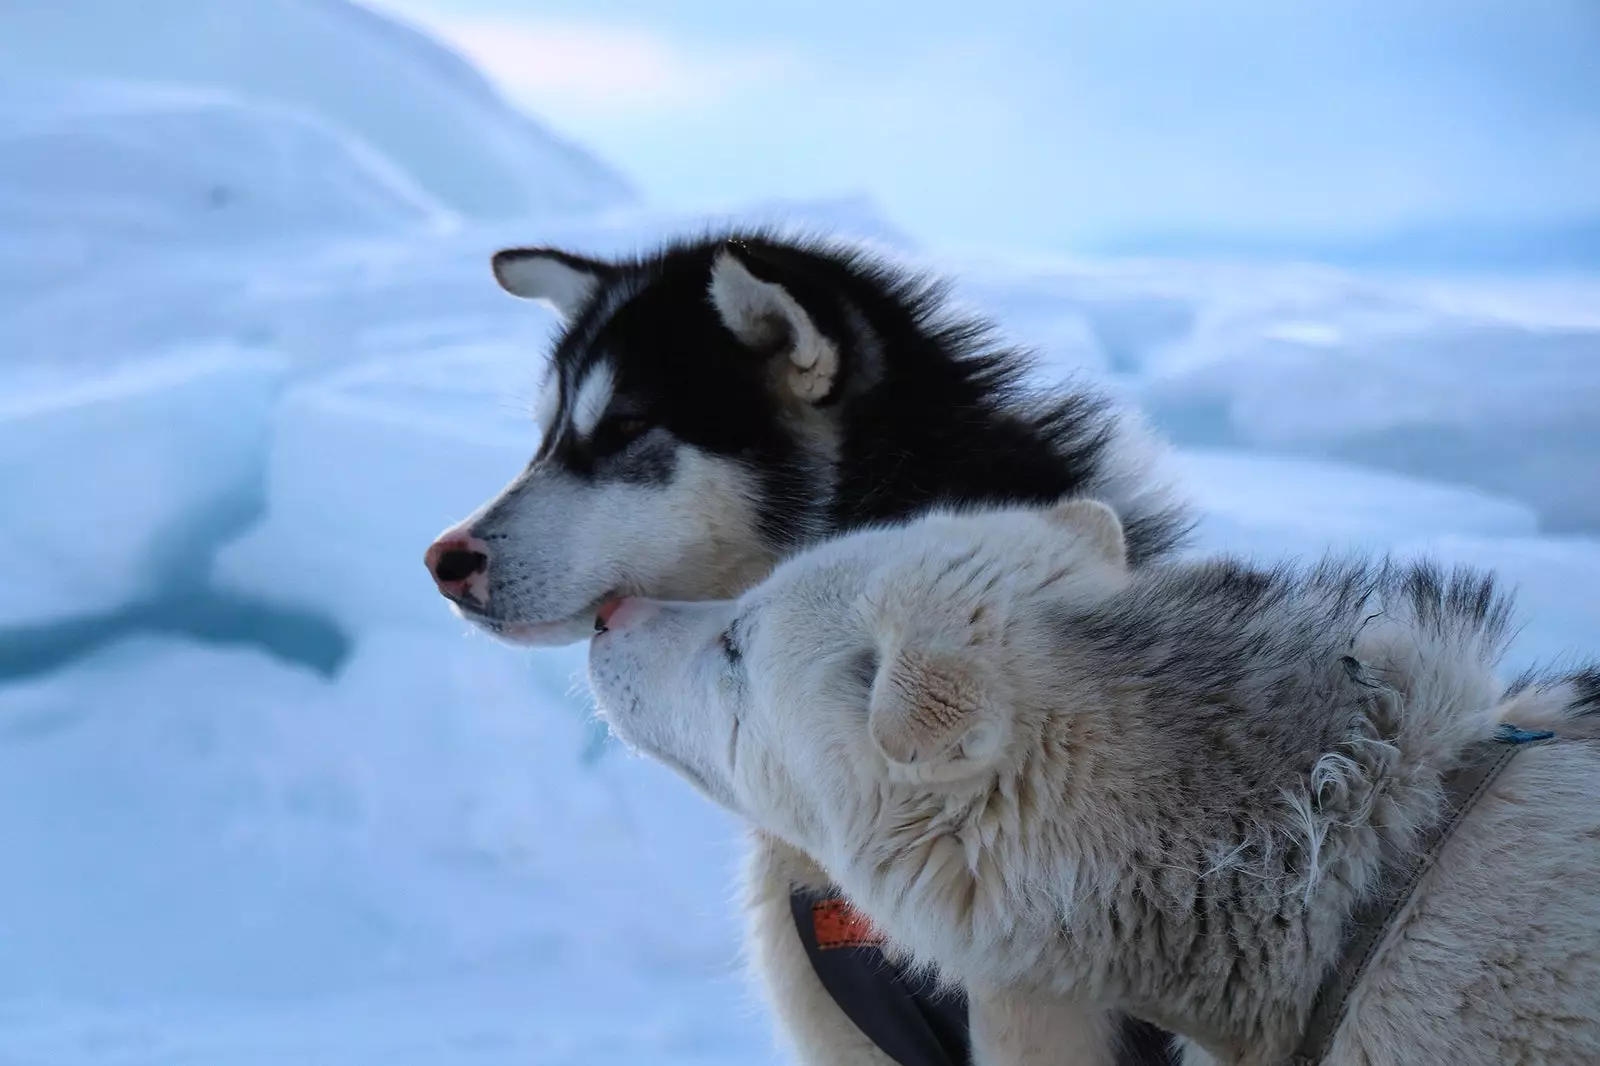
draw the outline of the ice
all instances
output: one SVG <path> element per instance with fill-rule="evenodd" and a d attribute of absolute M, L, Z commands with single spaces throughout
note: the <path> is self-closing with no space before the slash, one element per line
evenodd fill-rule
<path fill-rule="evenodd" d="M 1204 515 L 1196 536 L 1196 546 L 1244 551 L 1254 545 L 1279 553 L 1293 544 L 1315 554 L 1327 549 L 1375 551 L 1405 540 L 1445 534 L 1468 534 L 1495 537 L 1530 537 L 1537 531 L 1537 519 L 1530 506 L 1465 488 L 1437 484 L 1346 464 L 1221 450 L 1190 449 L 1176 455 L 1175 467 L 1181 483 Z"/>
<path fill-rule="evenodd" d="M 219 586 L 290 604 L 312 605 L 351 629 L 415 626 L 459 634 L 466 626 L 449 613 L 422 566 L 422 553 L 439 533 L 471 512 L 517 474 L 532 456 L 539 436 L 530 411 L 542 368 L 534 351 L 487 343 L 424 352 L 361 365 L 288 391 L 275 417 L 268 477 L 270 508 L 264 522 L 221 552 L 215 574 Z"/>
<path fill-rule="evenodd" d="M 13 248 L 22 238 L 92 234 L 96 254 L 107 255 L 111 247 L 140 243 L 233 242 L 313 234 L 324 239 L 345 233 L 414 231 L 446 226 L 451 213 L 381 155 L 315 117 L 215 90 L 181 90 L 138 85 L 21 83 L 0 80 L 0 221 Z"/>
<path fill-rule="evenodd" d="M 1519 496 L 1537 508 L 1544 528 L 1554 531 L 1600 530 L 1600 494 L 1589 472 L 1600 469 L 1600 330 L 1417 315 L 1412 321 L 1355 321 L 1343 316 L 1278 322 L 1245 332 L 1207 340 L 1208 360 L 1156 375 L 1139 390 L 1156 419 L 1180 436 L 1289 453 L 1317 455 L 1381 464 L 1393 470 Z"/>
<path fill-rule="evenodd" d="M 508 1061 L 533 1052 L 537 1061 L 729 1061 L 764 1052 L 765 1033 L 751 1011 L 727 1009 L 746 994 L 738 970 L 738 912 L 732 905 L 736 826 L 668 773 L 638 758 L 582 764 L 583 723 L 536 684 L 540 666 L 482 642 L 441 641 L 422 634 L 373 634 L 335 686 L 253 654 L 146 641 L 125 645 L 62 677 L 0 689 L 0 833 L 19 862 L 0 883 L 0 1014 L 10 1055 L 31 1046 L 48 1061 L 207 1061 L 274 1061 L 268 1049 L 307 1062 Z"/>
<path fill-rule="evenodd" d="M 475 69 L 442 45 L 386 17 L 344 0 L 232 0 L 222 7 L 205 0 L 149 0 L 133 5 L 117 0 L 75 0 L 70 4 L 13 3 L 0 6 L 0 66 L 22 78 L 113 80 L 211 88 L 319 119 L 386 158 L 450 208 L 474 216 L 513 216 L 597 211 L 630 201 L 632 190 L 616 173 L 579 148 L 560 139 L 505 103 Z"/>
<path fill-rule="evenodd" d="M 0 536 L 0 628 L 46 622 L 107 610 L 128 602 L 203 581 L 209 547 L 253 518 L 260 508 L 269 417 L 283 375 L 282 362 L 262 353 L 214 349 L 174 353 L 132 368 L 56 387 L 12 391 L 0 401 L 0 499 L 6 501 Z"/>
<path fill-rule="evenodd" d="M 1315 265 L 1138 261 L 1027 261 L 1008 264 L 970 260 L 968 290 L 1001 309 L 1013 333 L 1046 349 L 1048 370 L 1084 367 L 1110 374 L 1118 392 L 1144 408 L 1159 428 L 1181 445 L 1230 448 L 1342 460 L 1522 500 L 1536 509 L 1542 529 L 1557 532 L 1600 531 L 1600 495 L 1590 474 L 1600 462 L 1600 283 L 1592 279 L 1412 279 L 1353 274 Z M 1085 341 L 1053 344 L 1034 323 L 1042 319 L 1068 323 Z"/>

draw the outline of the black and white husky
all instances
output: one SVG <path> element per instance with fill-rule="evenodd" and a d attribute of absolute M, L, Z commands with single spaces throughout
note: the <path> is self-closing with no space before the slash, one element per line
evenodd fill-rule
<path fill-rule="evenodd" d="M 562 318 L 536 416 L 544 435 L 528 467 L 507 488 L 429 547 L 426 562 L 441 590 L 462 616 L 504 640 L 533 645 L 569 643 L 592 633 L 597 614 L 623 595 L 692 601 L 735 596 L 763 578 L 780 560 L 829 536 L 869 526 L 900 523 L 936 507 L 1049 503 L 1070 496 L 1093 496 L 1118 512 L 1133 566 L 1174 552 L 1187 532 L 1190 515 L 1161 470 L 1162 449 L 1132 416 L 1082 388 L 1041 395 L 1028 387 L 1026 354 L 1001 344 L 983 321 L 953 313 L 943 285 L 846 246 L 744 232 L 679 243 L 634 260 L 602 261 L 545 248 L 506 249 L 492 259 L 496 279 L 512 295 L 544 302 Z M 913 1057 L 864 1035 L 860 1002 L 840 1007 L 818 978 L 817 942 L 808 942 L 799 893 L 825 898 L 830 888 L 814 862 L 759 834 L 748 871 L 751 955 L 779 1021 L 806 1064 L 889 1063 Z M 858 945 L 860 997 L 900 995 L 902 974 Z"/>

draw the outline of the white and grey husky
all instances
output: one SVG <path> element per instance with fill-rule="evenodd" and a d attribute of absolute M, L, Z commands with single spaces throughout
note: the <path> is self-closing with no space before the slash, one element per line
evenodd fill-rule
<path fill-rule="evenodd" d="M 1128 537 L 1113 510 L 1089 499 L 1051 507 L 932 515 L 908 526 L 846 535 L 791 559 L 737 601 L 681 604 L 630 598 L 610 607 L 591 648 L 590 678 L 612 729 L 748 820 L 816 861 L 898 951 L 969 990 L 977 1063 L 1107 1063 L 1107 1050 L 1084 1037 L 1108 1011 L 1126 1012 L 1179 1034 L 1186 1064 L 1345 1066 L 1572 1066 L 1600 1063 L 1600 669 L 1500 685 L 1492 673 L 1507 633 L 1508 605 L 1487 575 L 1384 561 L 1263 570 L 1226 558 L 1128 568 Z M 1336 1007 L 1319 1013 L 1319 998 L 1339 984 Z"/>

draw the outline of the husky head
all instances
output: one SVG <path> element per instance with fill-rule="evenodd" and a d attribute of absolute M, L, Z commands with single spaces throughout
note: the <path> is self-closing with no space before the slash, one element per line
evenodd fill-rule
<path fill-rule="evenodd" d="M 1026 391 L 1027 354 L 994 343 L 985 323 L 949 314 L 941 283 L 894 268 L 854 248 L 735 235 L 679 244 L 634 261 L 599 261 L 548 249 L 510 249 L 494 257 L 495 275 L 507 292 L 550 305 L 562 319 L 538 416 L 544 436 L 529 466 L 496 497 L 436 541 L 425 559 L 441 591 L 463 616 L 509 641 L 534 644 L 570 642 L 589 633 L 598 609 L 624 596 L 693 601 L 736 597 L 796 550 L 840 531 L 908 519 L 937 505 L 1042 505 L 1069 495 L 1094 495 L 1119 509 L 1134 563 L 1166 553 L 1183 538 L 1186 511 L 1150 463 L 1159 454 L 1134 420 L 1082 388 L 1037 396 Z"/>
<path fill-rule="evenodd" d="M 831 541 L 792 558 L 739 600 L 686 604 L 627 599 L 611 610 L 590 648 L 590 681 L 607 722 L 623 740 L 677 770 L 706 795 L 837 870 L 889 826 L 916 825 L 906 811 L 944 805 L 988 791 L 1037 734 L 1038 693 L 1051 690 L 1050 680 L 1031 677 L 1050 661 L 1051 619 L 1063 605 L 1090 606 L 1113 595 L 1129 577 L 1123 533 L 1114 512 L 1094 500 L 1072 500 L 1048 509 L 931 515 L 909 526 L 860 533 Z"/>
<path fill-rule="evenodd" d="M 598 607 L 628 593 L 687 599 L 735 595 L 759 578 L 788 547 L 822 532 L 834 456 L 833 412 L 842 393 L 870 372 L 839 306 L 784 280 L 784 265 L 750 242 L 731 240 L 689 248 L 640 264 L 605 263 L 546 249 L 509 249 L 494 256 L 494 274 L 508 293 L 546 303 L 563 319 L 537 416 L 545 435 L 532 461 L 499 495 L 429 548 L 428 563 L 441 589 L 465 617 L 513 643 L 562 643 L 590 633 Z"/>

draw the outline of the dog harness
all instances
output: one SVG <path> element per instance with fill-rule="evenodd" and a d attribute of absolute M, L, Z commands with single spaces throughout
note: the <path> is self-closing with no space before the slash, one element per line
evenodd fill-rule
<path fill-rule="evenodd" d="M 836 891 L 820 894 L 798 891 L 790 894 L 793 920 L 818 978 L 842 1011 L 882 1052 L 901 1066 L 969 1066 L 970 1036 L 967 999 L 959 990 L 939 990 L 930 978 L 918 976 L 883 953 L 881 935 Z M 1177 1055 L 1166 1047 L 1170 1041 L 1160 1029 L 1138 1019 L 1124 1018 L 1118 1066 L 1178 1066 Z"/>
<path fill-rule="evenodd" d="M 818 979 L 844 1013 L 882 1052 L 901 1066 L 966 1066 L 970 1061 L 970 1034 L 967 1001 L 959 991 L 943 991 L 884 954 L 882 937 L 836 890 L 820 894 L 798 890 L 791 893 L 791 909 L 796 928 Z M 1284 1066 L 1319 1066 L 1346 1015 L 1351 995 L 1395 932 L 1398 917 L 1460 822 L 1522 748 L 1556 738 L 1554 732 L 1525 730 L 1506 723 L 1491 739 L 1479 742 L 1469 759 L 1444 779 L 1446 815 L 1422 834 L 1413 853 L 1393 863 L 1380 876 L 1380 888 L 1351 917 L 1342 955 L 1319 989 L 1301 1044 Z M 1125 1017 L 1118 1066 L 1177 1066 L 1179 1060 L 1168 1036 L 1150 1023 Z"/>
<path fill-rule="evenodd" d="M 1321 985 L 1299 1048 L 1283 1066 L 1319 1066 L 1346 1016 L 1350 998 L 1374 960 L 1382 953 L 1396 931 L 1398 920 L 1419 884 L 1461 821 L 1523 747 L 1555 739 L 1553 731 L 1527 730 L 1503 723 L 1491 740 L 1479 741 L 1472 756 L 1443 780 L 1446 814 L 1420 836 L 1414 851 L 1393 863 L 1380 877 L 1380 888 L 1349 918 L 1343 954 Z"/>

